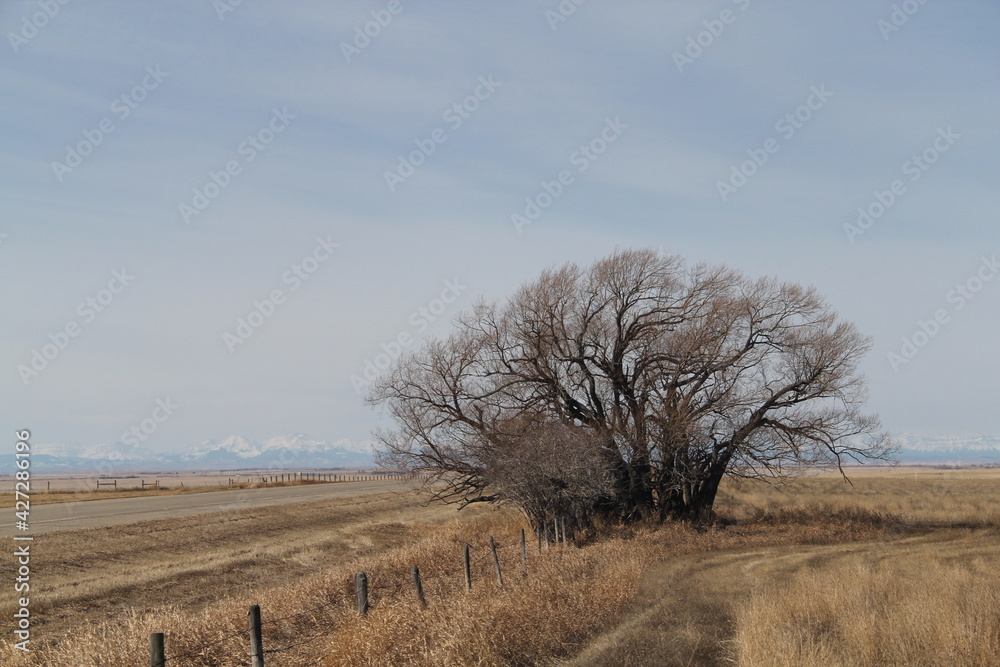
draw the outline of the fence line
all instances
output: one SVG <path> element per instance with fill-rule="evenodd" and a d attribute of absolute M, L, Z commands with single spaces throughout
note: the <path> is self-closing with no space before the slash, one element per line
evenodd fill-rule
<path fill-rule="evenodd" d="M 247 630 L 228 634 L 222 638 L 199 646 L 177 655 L 167 655 L 166 650 L 165 632 L 150 633 L 149 642 L 149 658 L 151 667 L 166 667 L 167 663 L 176 664 L 180 659 L 201 653 L 207 649 L 239 637 L 243 637 L 251 667 L 264 667 L 266 656 L 279 654 L 329 636 L 337 629 L 335 625 L 279 648 L 266 649 L 264 627 L 272 626 L 289 619 L 314 613 L 322 609 L 344 604 L 344 600 L 335 599 L 304 610 L 274 619 L 263 617 L 260 605 L 254 604 L 249 606 Z M 462 550 L 462 563 L 460 567 L 438 572 L 432 575 L 422 574 L 418 566 L 413 564 L 408 574 L 409 583 L 373 586 L 366 572 L 357 572 L 354 579 L 354 611 L 362 617 L 373 609 L 369 595 L 377 589 L 380 593 L 387 590 L 391 594 L 401 594 L 411 586 L 420 609 L 426 609 L 428 605 L 423 586 L 424 581 L 463 575 L 465 591 L 472 590 L 473 572 L 471 555 L 472 545 L 466 544 Z M 504 549 L 516 549 L 515 556 L 519 556 L 523 572 L 528 573 L 525 529 L 520 530 L 519 541 L 500 545 L 491 534 L 486 544 L 497 579 L 497 585 L 503 589 L 504 582 L 500 556 Z M 557 520 L 556 542 L 565 545 L 572 539 L 575 544 L 575 533 L 571 523 L 567 533 L 565 521 Z M 317 657 L 310 665 L 320 665 L 322 660 L 337 650 L 333 649 Z M 549 525 L 547 521 L 544 531 L 547 545 Z M 542 528 L 535 530 L 541 544 Z M 488 564 L 482 569 L 489 570 Z"/>
<path fill-rule="evenodd" d="M 411 481 L 425 477 L 425 475 L 406 473 L 360 473 L 354 474 L 310 472 L 292 472 L 272 475 L 255 475 L 243 477 L 239 476 L 227 478 L 225 485 L 221 479 L 217 484 L 223 488 L 248 484 L 263 484 L 324 483 L 364 482 L 377 481 Z M 96 482 L 96 490 L 100 491 L 105 487 L 109 487 L 116 491 L 143 490 L 150 488 L 165 489 L 170 487 L 160 485 L 158 480 L 147 482 L 140 478 L 140 486 L 119 486 L 116 478 L 109 481 L 100 478 Z M 51 482 L 47 482 L 46 490 L 51 492 Z M 184 487 L 183 482 L 178 482 L 179 487 Z"/>

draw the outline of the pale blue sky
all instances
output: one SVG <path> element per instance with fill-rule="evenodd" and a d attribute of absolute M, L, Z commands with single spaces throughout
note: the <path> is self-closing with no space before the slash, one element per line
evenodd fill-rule
<path fill-rule="evenodd" d="M 955 285 L 996 270 L 980 264 L 1000 251 L 997 214 L 1000 5 L 993 2 L 928 2 L 891 33 L 893 2 L 587 2 L 552 29 L 559 2 L 407 2 L 348 63 L 341 46 L 392 3 L 246 1 L 220 17 L 212 2 L 72 2 L 45 16 L 38 0 L 0 5 L 2 110 L 0 288 L 4 318 L 0 388 L 3 432 L 31 427 L 38 442 L 108 443 L 153 414 L 158 397 L 179 406 L 142 445 L 162 451 L 236 433 L 259 439 L 290 432 L 362 442 L 382 417 L 364 405 L 351 383 L 386 341 L 448 330 L 446 320 L 479 297 L 500 298 L 553 263 L 590 261 L 620 246 L 645 246 L 817 286 L 839 311 L 877 339 L 866 365 L 872 405 L 892 431 L 933 434 L 1000 433 L 995 405 L 999 381 L 1000 280 L 987 281 L 971 300 L 948 295 Z M 511 219 L 566 169 L 573 180 L 540 216 L 518 233 Z M 283 300 L 245 343 L 228 345 L 224 336 L 276 289 Z M 899 179 L 897 200 L 851 243 L 843 228 Z M 413 174 L 390 190 L 384 175 L 440 128 L 439 142 Z M 200 213 L 186 220 L 179 209 L 231 162 L 237 172 Z M 723 202 L 718 185 L 771 138 L 767 161 Z M 38 375 L 21 376 L 53 334 L 75 324 L 80 330 Z M 941 310 L 943 322 L 914 356 L 894 369 L 888 358 Z M 312 256 L 320 238 L 340 245 L 296 290 L 293 266 Z M 421 314 L 455 279 L 463 288 L 426 332 Z M 67 149 L 101 140 L 73 171 L 63 170 Z M 614 140 L 592 161 L 575 153 L 603 133 Z M 690 62 L 677 64 L 690 39 L 707 44 Z M 935 162 L 923 170 L 904 164 L 927 149 Z M 478 91 L 459 127 L 451 109 Z M 793 133 L 778 122 L 808 102 Z M 261 151 L 242 143 L 263 130 Z M 99 314 L 85 300 L 111 298 Z M 124 268 L 127 286 L 111 279 Z"/>

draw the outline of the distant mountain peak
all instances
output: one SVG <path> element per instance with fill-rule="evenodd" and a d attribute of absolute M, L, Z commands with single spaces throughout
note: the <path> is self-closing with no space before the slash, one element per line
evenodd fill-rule
<path fill-rule="evenodd" d="M 151 452 L 144 448 L 121 442 L 108 442 L 90 446 L 54 443 L 37 445 L 34 451 L 39 472 L 57 472 L 94 469 L 101 463 L 111 463 L 120 470 L 133 469 L 189 470 L 206 469 L 270 468 L 279 469 L 371 466 L 373 462 L 371 447 L 368 443 L 357 443 L 347 440 L 329 442 L 298 433 L 271 437 L 262 443 L 238 434 L 205 441 L 195 446 L 168 452 Z M 14 465 L 0 460 L 0 472 L 9 472 L 5 469 Z"/>
<path fill-rule="evenodd" d="M 992 463 L 1000 463 L 1000 437 L 981 434 L 958 436 L 954 435 L 940 436 L 904 433 L 896 436 L 896 440 L 900 442 L 901 447 L 898 457 L 902 463 L 945 463 L 962 465 Z"/>

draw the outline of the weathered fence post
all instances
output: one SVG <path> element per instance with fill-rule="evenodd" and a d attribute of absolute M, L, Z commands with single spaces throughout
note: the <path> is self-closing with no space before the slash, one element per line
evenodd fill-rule
<path fill-rule="evenodd" d="M 527 562 L 526 547 L 526 539 L 525 530 L 523 527 L 520 532 L 520 538 L 521 536 L 520 545 L 521 555 L 522 561 L 522 565 L 526 566 Z"/>
<path fill-rule="evenodd" d="M 466 544 L 464 548 L 464 572 L 466 588 L 467 591 L 471 590 L 472 584 L 471 570 L 470 553 L 470 545 Z"/>
<path fill-rule="evenodd" d="M 251 663 L 252 667 L 264 667 L 264 655 L 262 639 L 261 620 L 260 606 L 255 604 L 250 606 L 248 610 L 251 652 Z"/>
<path fill-rule="evenodd" d="M 166 663 L 164 641 L 164 633 L 151 633 L 150 638 L 150 667 L 165 667 Z"/>
<path fill-rule="evenodd" d="M 362 572 L 357 574 L 355 578 L 356 600 L 356 607 L 359 614 L 363 616 L 366 615 L 369 609 L 368 588 L 368 582 L 366 573 Z"/>
<path fill-rule="evenodd" d="M 412 578 L 416 591 L 417 598 L 421 608 L 426 608 L 427 604 L 422 585 L 419 569 L 417 565 L 413 565 L 411 572 Z"/>
<path fill-rule="evenodd" d="M 497 549 L 493 536 L 491 534 L 490 539 L 490 544 L 494 563 L 498 579 L 499 586 L 502 588 L 503 586 L 503 580 L 500 563 L 498 558 Z"/>

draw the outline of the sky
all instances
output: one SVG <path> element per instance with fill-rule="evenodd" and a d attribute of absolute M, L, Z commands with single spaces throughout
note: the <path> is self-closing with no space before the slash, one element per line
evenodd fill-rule
<path fill-rule="evenodd" d="M 176 450 L 237 433 L 257 440 L 290 433 L 363 444 L 387 417 L 363 402 L 365 375 L 430 336 L 448 334 L 450 319 L 480 299 L 502 299 L 545 269 L 570 261 L 587 264 L 620 248 L 643 247 L 817 287 L 835 309 L 875 340 L 862 369 L 870 383 L 870 406 L 892 433 L 998 435 L 1000 292 L 996 180 L 1000 150 L 1000 5 L 993 1 L 701 2 L 546 1 L 474 3 L 420 1 L 320 2 L 245 0 L 92 3 L 34 0 L 0 4 L 2 111 L 0 249 L 0 356 L 0 425 L 13 445 L 15 429 L 29 429 L 39 443 L 112 444 L 143 423 L 141 444 L 152 452 Z"/>

